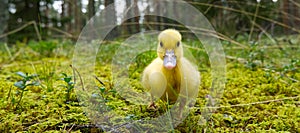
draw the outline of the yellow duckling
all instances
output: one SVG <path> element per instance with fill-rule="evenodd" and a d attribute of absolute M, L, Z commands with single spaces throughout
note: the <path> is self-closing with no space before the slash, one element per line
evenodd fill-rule
<path fill-rule="evenodd" d="M 198 90 L 200 83 L 200 77 L 199 73 L 195 67 L 183 56 L 183 49 L 181 41 L 182 37 L 180 33 L 176 30 L 172 29 L 168 29 L 163 31 L 159 34 L 158 39 L 157 53 L 158 57 L 152 61 L 152 63 L 148 65 L 145 69 L 143 73 L 142 80 L 142 84 L 146 89 L 150 90 L 151 97 L 152 99 L 149 107 L 153 107 L 156 108 L 154 102 L 160 98 L 164 100 L 168 100 L 171 102 L 175 102 L 179 96 L 181 97 L 179 107 L 179 111 L 181 116 L 181 111 L 184 106 L 188 100 L 194 100 L 196 99 L 188 99 L 197 97 Z"/>

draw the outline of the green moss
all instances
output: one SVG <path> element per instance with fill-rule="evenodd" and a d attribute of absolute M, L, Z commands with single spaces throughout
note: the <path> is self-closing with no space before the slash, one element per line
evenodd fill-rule
<path fill-rule="evenodd" d="M 70 75 L 74 74 L 69 66 L 71 62 L 70 54 L 65 52 L 73 51 L 64 49 L 71 47 L 43 48 L 46 44 L 57 45 L 60 43 L 54 41 L 49 42 L 42 42 L 43 47 L 34 42 L 28 47 L 21 44 L 11 49 L 12 54 L 16 54 L 22 48 L 24 56 L 17 56 L 13 62 L 8 61 L 9 57 L 2 49 L 0 52 L 0 74 L 0 132 L 17 132 L 21 131 L 34 132 L 66 132 L 69 130 L 76 132 L 84 132 L 103 131 L 92 127 L 84 126 L 96 124 L 109 127 L 120 126 L 119 131 L 129 132 L 140 131 L 154 131 L 158 128 L 144 121 L 159 117 L 173 106 L 161 101 L 157 102 L 159 109 L 154 111 L 148 109 L 146 105 L 136 105 L 124 98 L 116 91 L 117 89 L 113 81 L 110 63 L 114 52 L 120 43 L 115 43 L 102 45 L 101 49 L 98 53 L 97 62 L 95 68 L 95 74 L 102 83 L 95 79 L 95 86 L 86 89 L 91 91 L 70 91 L 70 95 L 69 100 L 66 100 L 66 89 L 61 86 L 66 84 L 61 80 L 62 77 L 61 72 Z M 298 96 L 300 93 L 300 82 L 292 81 L 289 78 L 300 80 L 300 75 L 298 71 L 289 68 L 289 71 L 281 71 L 280 66 L 269 71 L 259 67 L 255 69 L 249 69 L 244 65 L 229 61 L 227 64 L 226 86 L 220 102 L 221 107 L 213 112 L 210 120 L 199 125 L 199 120 L 203 119 L 201 115 L 206 103 L 206 97 L 210 92 L 211 85 L 212 83 L 208 60 L 205 54 L 194 49 L 190 53 L 205 62 L 197 64 L 201 73 L 201 84 L 196 103 L 185 120 L 177 126 L 173 132 L 277 132 L 282 131 L 299 132 L 300 118 L 299 98 L 297 99 L 284 100 L 260 103 L 255 102 Z M 127 82 L 135 92 L 145 92 L 140 83 L 141 72 L 155 56 L 155 52 L 145 52 L 134 59 L 128 68 L 128 77 L 131 79 Z M 15 110 L 20 93 L 17 88 L 12 85 L 21 78 L 14 74 L 19 71 L 39 75 L 37 79 L 42 84 L 39 86 L 30 86 L 24 95 L 19 108 Z M 35 55 L 44 50 L 48 50 L 47 54 L 43 55 L 42 59 Z M 84 98 L 88 98 L 88 102 L 79 100 L 76 98 Z M 54 53 L 60 48 L 61 54 L 58 56 Z M 228 54 L 235 52 L 227 50 Z M 297 62 L 293 67 L 298 68 Z M 228 107 L 239 104 L 241 106 Z M 196 41 L 194 45 L 199 45 Z M 282 76 L 281 72 L 287 76 Z M 76 83 L 81 83 L 78 79 Z"/>

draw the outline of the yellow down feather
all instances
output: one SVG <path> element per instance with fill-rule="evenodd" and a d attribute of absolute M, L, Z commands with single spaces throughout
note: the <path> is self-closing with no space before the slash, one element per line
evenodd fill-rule
<path fill-rule="evenodd" d="M 176 102 L 179 93 L 182 97 L 184 99 L 180 101 L 181 106 L 185 104 L 186 100 L 196 100 L 187 98 L 192 98 L 196 96 L 198 92 L 198 88 L 200 83 L 200 77 L 199 73 L 195 67 L 183 56 L 183 48 L 181 42 L 181 38 L 182 40 L 181 34 L 177 31 L 173 29 L 168 29 L 163 31 L 158 35 L 158 39 L 157 52 L 158 57 L 151 62 L 144 70 L 142 78 L 142 84 L 145 88 L 149 90 L 152 98 L 152 103 L 149 105 L 154 105 L 154 101 L 158 100 L 160 98 L 164 100 L 168 100 L 171 102 Z M 170 70 L 165 68 L 163 62 L 164 57 L 167 50 L 173 50 L 176 57 L 176 66 Z"/>

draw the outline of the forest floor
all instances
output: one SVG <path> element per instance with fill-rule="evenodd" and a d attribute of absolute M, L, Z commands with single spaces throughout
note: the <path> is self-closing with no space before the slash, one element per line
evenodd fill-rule
<path fill-rule="evenodd" d="M 112 79 L 112 68 L 111 63 L 114 52 L 120 45 L 119 41 L 105 43 L 98 54 L 96 60 L 94 77 L 95 85 L 91 87 L 93 91 L 83 95 L 81 90 L 75 87 L 81 86 L 80 75 L 74 82 L 74 73 L 80 74 L 80 70 L 71 66 L 74 48 L 74 44 L 69 41 L 62 41 L 53 40 L 49 41 L 23 43 L 19 42 L 12 46 L 1 45 L 0 54 L 0 132 L 56 132 L 100 132 L 104 131 L 119 132 L 142 131 L 146 132 L 157 131 L 164 131 L 169 128 L 174 132 L 260 132 L 265 131 L 276 132 L 281 131 L 300 132 L 300 74 L 299 70 L 300 64 L 300 49 L 297 41 L 292 45 L 279 41 L 276 46 L 272 45 L 267 46 L 262 43 L 249 45 L 249 49 L 242 49 L 229 43 L 223 42 L 225 53 L 227 57 L 226 68 L 226 84 L 218 107 L 209 114 L 209 119 L 204 116 L 203 110 L 207 109 L 206 103 L 212 87 L 210 63 L 208 58 L 202 50 L 190 48 L 190 52 L 202 63 L 196 63 L 201 74 L 201 84 L 195 105 L 190 108 L 188 116 L 175 127 L 169 126 L 162 122 L 157 125 L 145 122 L 153 120 L 167 113 L 173 105 L 160 101 L 158 103 L 158 110 L 149 110 L 146 105 L 137 105 L 120 96 Z M 143 91 L 139 81 L 144 67 L 156 56 L 155 52 L 149 52 L 139 56 L 134 60 L 129 69 L 130 85 L 138 92 Z M 188 46 L 195 46 L 198 42 L 187 43 Z M 90 103 L 84 103 L 87 98 Z M 172 116 L 166 114 L 167 118 Z"/>

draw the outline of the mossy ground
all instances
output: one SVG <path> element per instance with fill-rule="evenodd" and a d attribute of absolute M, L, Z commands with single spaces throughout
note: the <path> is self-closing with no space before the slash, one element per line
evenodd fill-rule
<path fill-rule="evenodd" d="M 205 53 L 194 49 L 190 49 L 191 53 L 197 58 L 201 58 L 202 63 L 197 64 L 201 73 L 201 84 L 195 106 L 191 108 L 190 112 L 186 119 L 175 128 L 174 132 L 270 132 L 276 132 L 281 131 L 296 132 L 300 132 L 300 105 L 299 98 L 272 101 L 259 103 L 258 102 L 299 96 L 300 92 L 299 53 L 299 49 L 287 49 L 281 50 L 275 49 L 266 49 L 261 57 L 261 52 L 257 47 L 250 50 L 235 50 L 228 46 L 224 43 L 225 51 L 227 55 L 232 55 L 238 57 L 242 57 L 247 60 L 246 64 L 242 64 L 234 60 L 227 60 L 226 73 L 227 80 L 223 95 L 220 102 L 220 107 L 213 112 L 209 122 L 202 124 L 198 124 L 201 119 L 201 111 L 205 108 L 206 98 L 210 91 L 211 85 L 209 61 Z M 92 124 L 98 119 L 91 119 L 91 114 L 83 108 L 87 105 L 78 100 L 74 89 L 67 93 L 66 88 L 67 83 L 62 80 L 64 73 L 72 77 L 73 71 L 71 67 L 72 51 L 74 47 L 70 41 L 54 41 L 36 42 L 30 42 L 28 46 L 20 42 L 9 48 L 1 47 L 0 68 L 0 132 L 17 132 L 21 131 L 30 132 L 100 132 L 103 130 L 97 128 L 102 123 Z M 111 112 L 110 124 L 115 125 L 121 124 L 125 121 L 138 121 L 147 120 L 159 116 L 168 110 L 168 106 L 173 106 L 160 101 L 158 111 L 149 111 L 146 105 L 136 105 L 129 102 L 120 96 L 114 87 L 111 76 L 111 62 L 115 49 L 119 46 L 119 42 L 107 42 L 101 49 L 97 56 L 97 62 L 95 74 L 103 84 L 95 80 L 98 91 L 90 93 L 95 98 L 93 110 L 98 109 L 99 112 Z M 145 66 L 155 57 L 155 52 L 149 52 L 137 57 L 132 64 L 129 71 L 130 79 L 130 83 L 135 90 L 139 91 L 143 90 L 139 82 L 140 78 L 140 74 Z M 20 105 L 17 105 L 21 96 L 21 90 L 13 84 L 22 78 L 15 74 L 19 71 L 30 74 L 38 74 L 38 77 L 33 79 L 41 84 L 37 86 L 28 86 L 20 102 Z M 127 129 L 122 127 L 117 130 L 123 132 L 145 130 L 131 128 Z M 263 61 L 265 64 L 255 64 L 255 60 Z M 150 127 L 147 131 L 156 127 Z M 101 107 L 105 105 L 110 108 Z M 77 78 L 76 83 L 80 84 Z M 100 100 L 96 98 L 101 96 Z"/>

